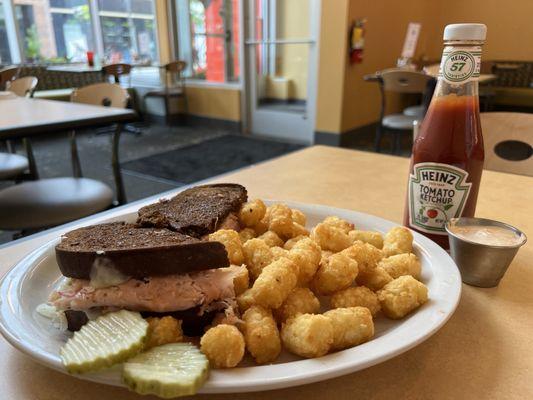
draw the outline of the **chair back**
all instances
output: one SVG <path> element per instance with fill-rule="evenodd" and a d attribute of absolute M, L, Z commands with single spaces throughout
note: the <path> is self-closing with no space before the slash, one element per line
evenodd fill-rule
<path fill-rule="evenodd" d="M 38 83 L 38 78 L 31 76 L 27 76 L 6 82 L 6 90 L 10 91 L 21 97 L 32 97 L 36 87 Z"/>
<path fill-rule="evenodd" d="M 428 81 L 433 78 L 425 73 L 402 69 L 386 69 L 379 74 L 385 91 L 401 93 L 424 93 Z"/>
<path fill-rule="evenodd" d="M 1 69 L 0 72 L 0 90 L 3 90 L 8 82 L 17 78 L 19 72 L 19 68 L 17 67 L 6 67 L 8 68 Z"/>
<path fill-rule="evenodd" d="M 533 114 L 500 112 L 489 112 L 480 114 L 485 148 L 485 168 L 491 170 L 503 172 L 533 176 Z"/>
<path fill-rule="evenodd" d="M 71 95 L 71 102 L 110 107 L 126 108 L 129 96 L 126 90 L 117 84 L 104 82 L 106 83 L 98 83 L 75 89 Z"/>
<path fill-rule="evenodd" d="M 103 67 L 102 66 L 102 71 L 106 79 L 111 76 L 114 80 L 115 83 L 120 83 L 120 76 L 130 75 L 132 67 L 130 64 L 122 63 L 116 63 L 114 64 L 109 64 Z"/>
<path fill-rule="evenodd" d="M 167 87 L 178 86 L 184 90 L 185 85 L 185 81 L 183 76 L 183 72 L 187 65 L 185 61 L 177 60 L 168 63 L 164 66 L 165 72 L 165 80 L 166 78 L 165 86 Z"/>

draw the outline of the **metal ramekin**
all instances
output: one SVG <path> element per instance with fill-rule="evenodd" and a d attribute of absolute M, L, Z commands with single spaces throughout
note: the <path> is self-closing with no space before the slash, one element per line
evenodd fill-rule
<path fill-rule="evenodd" d="M 446 224 L 445 228 L 448 234 L 451 254 L 459 269 L 464 283 L 475 286 L 487 288 L 497 286 L 504 275 L 520 247 L 526 243 L 527 239 L 526 235 L 518 229 L 508 224 L 492 220 L 480 218 L 465 218 L 453 218 Z M 501 246 L 481 244 L 463 238 L 456 235 L 449 229 L 451 225 L 460 226 L 498 226 L 512 231 L 521 238 L 520 243 L 510 246 Z"/>

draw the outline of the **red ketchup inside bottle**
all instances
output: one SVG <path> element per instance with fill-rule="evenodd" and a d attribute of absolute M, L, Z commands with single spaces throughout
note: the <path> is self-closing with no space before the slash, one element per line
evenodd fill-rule
<path fill-rule="evenodd" d="M 437 86 L 429 107 L 413 146 L 404 221 L 406 226 L 428 237 L 445 249 L 449 249 L 448 236 L 443 226 L 452 218 L 474 216 L 484 159 L 484 148 L 479 115 L 478 77 L 482 43 L 486 34 L 486 26 L 479 24 L 454 24 L 446 27 L 444 36 L 446 44 L 444 52 Z"/>

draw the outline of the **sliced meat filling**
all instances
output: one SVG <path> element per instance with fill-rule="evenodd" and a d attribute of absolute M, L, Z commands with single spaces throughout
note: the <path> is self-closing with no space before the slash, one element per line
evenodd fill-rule
<path fill-rule="evenodd" d="M 85 310 L 95 307 L 113 307 L 135 311 L 169 312 L 184 310 L 235 297 L 233 280 L 243 266 L 233 266 L 228 268 L 207 270 L 192 274 L 174 275 L 159 277 L 151 277 L 140 280 L 136 279 L 131 279 L 119 285 L 102 288 L 95 288 L 89 285 L 89 281 L 85 280 L 73 279 L 68 287 L 53 294 L 51 298 L 53 305 L 62 310 Z"/>

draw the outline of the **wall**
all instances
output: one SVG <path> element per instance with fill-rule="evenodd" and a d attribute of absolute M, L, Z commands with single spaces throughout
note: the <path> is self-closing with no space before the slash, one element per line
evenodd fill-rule
<path fill-rule="evenodd" d="M 241 117 L 240 102 L 241 94 L 239 89 L 221 87 L 195 86 L 191 84 L 186 87 L 187 104 L 188 114 L 201 117 L 224 120 L 234 122 L 241 122 Z M 165 113 L 164 101 L 162 97 L 147 97 L 144 102 L 144 106 L 149 114 L 163 117 Z M 173 115 L 181 113 L 184 109 L 184 105 L 182 99 L 171 100 L 169 104 L 169 113 Z M 142 95 L 142 88 L 137 88 L 138 92 Z"/>
<path fill-rule="evenodd" d="M 315 130 L 320 132 L 339 133 L 341 129 L 342 107 L 344 88 L 344 77 L 346 65 L 347 27 L 348 6 L 349 0 L 336 0 L 332 1 L 322 0 L 321 12 L 317 88 L 316 115 Z"/>
<path fill-rule="evenodd" d="M 442 35 L 445 25 L 452 23 L 469 22 L 478 22 L 486 24 L 488 28 L 486 45 L 484 46 L 482 59 L 489 60 L 533 60 L 533 47 L 529 41 L 533 35 L 533 25 L 531 21 L 533 13 L 533 0 L 513 0 L 505 3 L 500 0 L 449 0 L 436 3 L 432 13 L 434 20 L 432 24 L 433 30 L 428 41 L 428 54 L 439 59 L 442 51 Z"/>
<path fill-rule="evenodd" d="M 363 64 L 347 65 L 344 76 L 344 86 L 342 115 L 340 132 L 343 132 L 375 122 L 379 118 L 380 104 L 381 100 L 378 85 L 363 81 L 363 76 L 388 67 L 393 67 L 401 53 L 407 28 L 409 22 L 422 22 L 422 28 L 417 48 L 418 55 L 426 52 L 427 41 L 429 36 L 433 33 L 430 11 L 427 0 L 406 0 L 391 2 L 386 2 L 367 0 L 353 0 L 349 2 L 348 15 L 348 27 L 356 18 L 367 17 L 364 56 Z M 389 104 L 393 107 L 398 98 L 388 98 Z"/>
<path fill-rule="evenodd" d="M 319 77 L 316 130 L 337 133 L 350 131 L 377 121 L 379 117 L 380 97 L 377 85 L 364 82 L 363 76 L 388 67 L 394 66 L 402 48 L 408 22 L 422 22 L 422 29 L 417 48 L 417 57 L 425 56 L 429 59 L 440 59 L 442 50 L 442 35 L 445 24 L 462 22 L 480 22 L 488 25 L 488 37 L 483 53 L 483 60 L 533 60 L 533 47 L 523 41 L 533 35 L 531 20 L 533 13 L 533 0 L 513 0 L 507 7 L 499 0 L 453 0 L 441 1 L 409 0 L 380 2 L 369 0 L 337 0 L 333 2 L 323 1 L 323 7 Z M 349 65 L 347 58 L 347 32 L 354 18 L 367 17 L 364 59 L 363 64 Z M 393 96 L 387 98 L 392 108 L 398 107 L 401 103 Z M 338 88 L 341 79 L 343 88 Z M 342 99 L 339 105 L 338 96 Z"/>

